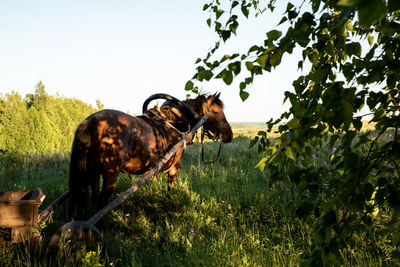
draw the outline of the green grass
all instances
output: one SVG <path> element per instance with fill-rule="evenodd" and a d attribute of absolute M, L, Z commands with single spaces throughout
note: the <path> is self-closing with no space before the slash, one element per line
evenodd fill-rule
<path fill-rule="evenodd" d="M 260 157 L 255 150 L 248 148 L 250 138 L 235 133 L 236 138 L 229 144 L 225 144 L 218 162 L 213 165 L 201 165 L 200 160 L 200 148 L 193 145 L 187 147 L 179 176 L 175 188 L 169 193 L 167 189 L 167 178 L 165 174 L 158 176 L 158 180 L 150 182 L 141 188 L 120 206 L 107 215 L 96 225 L 102 232 L 104 240 L 98 252 L 84 253 L 74 262 L 46 258 L 45 250 L 50 237 L 62 224 L 66 223 L 66 204 L 62 205 L 56 212 L 52 221 L 40 227 L 44 242 L 32 249 L 25 245 L 12 246 L 0 249 L 0 265 L 19 266 L 39 266 L 58 265 L 95 266 L 99 264 L 107 266 L 279 266 L 298 266 L 304 256 L 310 253 L 312 224 L 298 219 L 294 214 L 294 205 L 291 191 L 282 184 L 270 184 L 267 176 L 254 167 Z M 41 188 L 47 196 L 43 208 L 68 189 L 68 155 L 55 155 L 38 157 L 24 157 L 13 161 L 2 158 L 0 165 L 0 187 L 2 191 Z M 343 249 L 343 265 L 362 266 L 368 265 L 379 266 L 393 263 L 385 255 L 371 252 L 367 243 L 360 236 L 358 250 Z M 138 177 L 121 174 L 113 198 L 130 186 Z M 214 143 L 206 143 L 206 157 L 215 156 L 218 145 Z"/>

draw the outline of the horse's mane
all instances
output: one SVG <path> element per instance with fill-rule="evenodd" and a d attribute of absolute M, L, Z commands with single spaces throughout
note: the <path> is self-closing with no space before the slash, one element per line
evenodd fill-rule
<path fill-rule="evenodd" d="M 185 102 L 187 101 L 187 103 L 193 104 L 198 107 L 201 107 L 202 105 L 202 103 L 206 102 L 206 101 L 209 97 L 213 96 L 213 95 L 206 93 L 200 93 L 196 98 L 192 99 L 187 99 Z M 222 109 L 224 108 L 224 104 L 222 100 L 219 98 L 214 98 L 213 103 L 217 105 Z"/>

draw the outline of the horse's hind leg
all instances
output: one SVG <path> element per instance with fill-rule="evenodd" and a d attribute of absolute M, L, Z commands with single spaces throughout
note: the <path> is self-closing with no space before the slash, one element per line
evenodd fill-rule
<path fill-rule="evenodd" d="M 91 193 L 91 197 L 93 205 L 95 202 L 96 204 L 99 199 L 99 188 L 100 174 L 98 173 L 92 173 L 90 177 Z"/>
<path fill-rule="evenodd" d="M 89 183 L 88 182 L 84 177 L 79 177 L 82 179 L 74 179 L 70 180 L 70 194 L 71 192 L 70 201 L 70 206 L 69 215 L 72 219 L 81 220 L 86 219 L 87 215 L 87 199 Z"/>
<path fill-rule="evenodd" d="M 108 173 L 103 175 L 103 184 L 101 193 L 97 202 L 97 210 L 103 208 L 107 203 L 108 205 L 108 201 L 112 194 L 116 186 L 117 176 L 118 178 L 118 172 L 113 172 L 115 173 Z"/>

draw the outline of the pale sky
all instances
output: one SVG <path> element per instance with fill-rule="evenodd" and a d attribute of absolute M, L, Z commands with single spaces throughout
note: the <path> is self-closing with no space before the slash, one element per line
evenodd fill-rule
<path fill-rule="evenodd" d="M 201 10 L 205 1 L 174 0 L 170 1 L 126 1 L 120 0 L 108 1 L 0 0 L 0 95 L 15 91 L 23 96 L 34 92 L 36 83 L 42 80 L 48 94 L 80 99 L 95 106 L 95 99 L 99 100 L 107 107 L 140 115 L 142 104 L 146 98 L 155 93 L 167 93 L 184 100 L 187 93 L 184 89 L 185 84 L 195 73 L 195 62 L 198 57 L 204 57 L 217 39 L 217 35 L 205 24 L 209 14 Z M 243 103 L 239 96 L 238 80 L 228 87 L 221 81 L 206 82 L 202 84 L 203 91 L 211 93 L 220 91 L 226 106 L 225 112 L 229 122 L 265 122 L 272 117 L 277 118 L 288 107 L 283 105 L 284 90 L 292 90 L 292 81 L 298 76 L 297 65 L 299 58 L 285 56 L 281 65 L 274 72 L 258 77 L 252 85 L 248 86 L 250 97 Z M 223 46 L 221 53 L 246 52 L 251 45 L 261 43 L 267 31 L 274 29 L 280 20 L 282 12 L 278 10 L 272 15 L 268 13 L 260 18 L 240 21 L 238 36 Z"/>

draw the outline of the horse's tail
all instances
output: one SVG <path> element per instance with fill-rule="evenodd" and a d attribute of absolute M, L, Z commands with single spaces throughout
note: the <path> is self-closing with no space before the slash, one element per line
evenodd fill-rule
<path fill-rule="evenodd" d="M 75 219 L 84 219 L 87 212 L 87 199 L 89 182 L 90 162 L 90 152 L 92 145 L 92 124 L 90 119 L 87 119 L 80 123 L 75 133 L 72 148 L 70 162 L 69 190 L 70 194 L 70 199 L 69 216 Z"/>

